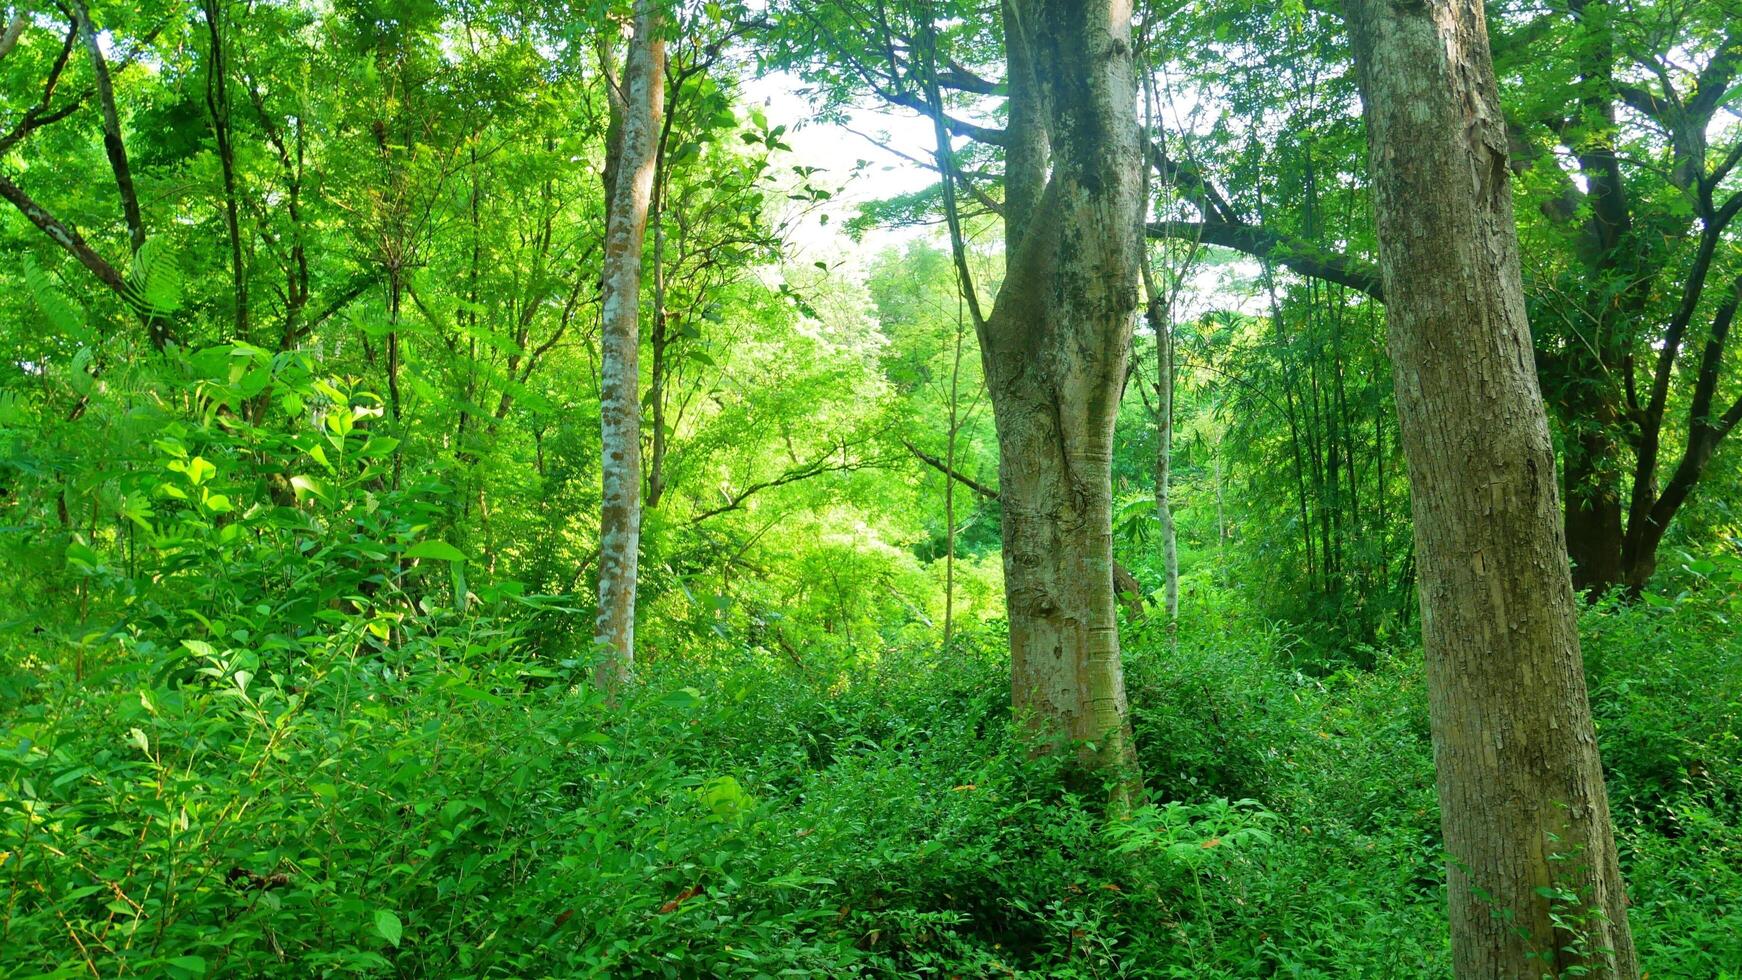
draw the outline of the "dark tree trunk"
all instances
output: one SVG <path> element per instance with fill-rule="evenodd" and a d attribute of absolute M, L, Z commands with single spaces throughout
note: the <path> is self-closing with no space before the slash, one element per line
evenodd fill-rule
<path fill-rule="evenodd" d="M 1595 598 L 1623 582 L 1622 548 L 1623 514 L 1616 476 L 1603 470 L 1619 458 L 1620 448 L 1607 429 L 1569 435 L 1565 453 L 1565 490 L 1564 527 L 1575 590 Z"/>

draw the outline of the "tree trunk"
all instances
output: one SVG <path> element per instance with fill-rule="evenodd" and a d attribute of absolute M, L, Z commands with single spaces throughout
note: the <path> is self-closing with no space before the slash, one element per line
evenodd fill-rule
<path fill-rule="evenodd" d="M 998 432 L 1005 582 L 1011 647 L 1013 704 L 1041 742 L 1075 742 L 1079 763 L 1098 771 L 1126 767 L 1135 775 L 1114 608 L 1111 537 L 1112 437 L 1138 299 L 1138 253 L 1131 225 L 1140 208 L 1140 165 L 1128 4 L 1117 0 L 1006 0 L 1005 12 L 1011 91 L 1007 210 L 1007 273 L 991 315 L 980 328 L 983 361 Z M 1051 174 L 1040 184 L 1046 167 L 1035 153 L 1051 156 Z"/>
<path fill-rule="evenodd" d="M 1178 617 L 1178 567 L 1176 526 L 1171 506 L 1171 451 L 1174 423 L 1174 352 L 1171 326 L 1173 300 L 1192 262 L 1189 256 L 1165 300 L 1155 274 L 1145 231 L 1149 219 L 1150 167 L 1145 167 L 1142 174 L 1138 234 L 1139 269 L 1145 297 L 1144 315 L 1155 337 L 1157 380 L 1155 390 L 1157 401 L 1155 409 L 1157 444 L 1153 472 L 1156 513 L 1161 526 L 1164 573 L 1164 608 L 1170 631 L 1176 626 Z M 1145 138 L 1153 138 L 1155 97 L 1152 84 L 1146 84 L 1144 92 L 1145 120 Z"/>
<path fill-rule="evenodd" d="M 1156 513 L 1161 526 L 1164 573 L 1164 609 L 1170 626 L 1178 620 L 1178 568 L 1176 527 L 1171 506 L 1171 447 L 1173 435 L 1173 354 L 1171 328 L 1148 257 L 1144 255 L 1142 271 L 1147 299 L 1145 313 L 1156 339 L 1156 422 L 1157 444 L 1153 470 Z M 1148 244 L 1141 238 L 1139 248 L 1146 249 Z"/>
<path fill-rule="evenodd" d="M 1601 471 L 1619 458 L 1620 449 L 1609 430 L 1605 428 L 1569 435 L 1565 461 L 1564 483 L 1566 495 L 1564 524 L 1574 589 L 1595 598 L 1617 585 L 1623 580 L 1622 551 L 1623 532 L 1622 509 L 1616 478 Z"/>
<path fill-rule="evenodd" d="M 607 188 L 607 219 L 602 296 L 601 386 L 602 474 L 601 533 L 595 637 L 604 655 L 595 672 L 595 682 L 607 692 L 618 688 L 632 677 L 641 493 L 639 374 L 639 314 L 643 247 L 654 173 L 656 132 L 662 105 L 663 53 L 657 0 L 637 0 L 622 83 L 622 124 Z"/>
<path fill-rule="evenodd" d="M 227 76 L 228 72 L 223 31 L 224 14 L 219 0 L 202 0 L 201 8 L 207 25 L 209 41 L 206 88 L 207 108 L 212 120 L 214 140 L 220 161 L 224 192 L 226 228 L 228 234 L 235 310 L 235 336 L 252 343 L 250 319 L 248 277 L 239 225 L 238 191 L 235 170 Z"/>
<path fill-rule="evenodd" d="M 1578 22 L 1577 42 L 1579 107 L 1590 125 L 1562 128 L 1563 145 L 1574 153 L 1585 180 L 1588 218 L 1584 221 L 1579 249 L 1589 293 L 1584 305 L 1593 312 L 1588 333 L 1562 357 L 1542 362 L 1560 367 L 1545 381 L 1564 392 L 1560 417 L 1568 431 L 1565 437 L 1566 530 L 1575 590 L 1597 597 L 1623 581 L 1625 570 L 1619 477 L 1624 457 L 1618 434 L 1627 411 L 1619 383 L 1610 381 L 1633 373 L 1626 353 L 1630 334 L 1650 318 L 1649 299 L 1662 264 L 1634 233 L 1633 205 L 1613 141 L 1617 128 L 1615 53 L 1611 5 L 1605 0 L 1569 0 L 1568 9 Z"/>
<path fill-rule="evenodd" d="M 1578 975 L 1586 968 L 1628 980 L 1638 975 L 1584 678 L 1549 435 L 1533 364 L 1506 167 L 1506 140 L 1480 0 L 1351 0 L 1348 9 L 1367 124 L 1397 402 L 1411 483 L 1432 730 L 1449 875 L 1454 975 L 1464 979 Z"/>
<path fill-rule="evenodd" d="M 961 427 L 961 412 L 959 402 L 961 368 L 965 327 L 959 310 L 953 341 L 951 376 L 950 380 L 944 487 L 946 528 L 945 579 L 945 602 L 943 632 L 943 647 L 947 652 L 951 647 L 954 631 L 955 598 L 954 594 L 957 535 L 955 499 L 955 480 L 948 475 L 955 473 L 958 439 Z"/>

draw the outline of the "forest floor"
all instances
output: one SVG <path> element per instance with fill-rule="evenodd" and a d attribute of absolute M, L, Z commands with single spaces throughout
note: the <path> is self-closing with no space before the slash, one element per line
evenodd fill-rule
<path fill-rule="evenodd" d="M 26 657 L 1 676 L 0 976 L 156 975 L 655 976 L 1439 977 L 1449 974 L 1438 822 L 1418 654 L 1379 652 L 1373 669 L 1315 670 L 1305 648 L 1232 613 L 1207 613 L 1170 641 L 1156 625 L 1130 630 L 1126 669 L 1149 804 L 1111 820 L 1096 789 L 1074 794 L 1047 761 L 1030 761 L 1014 740 L 996 635 L 948 654 L 893 649 L 874 662 L 796 665 L 787 655 L 743 650 L 650 665 L 629 700 L 613 708 L 570 682 L 586 665 L 515 659 L 485 616 L 380 653 L 364 642 L 326 644 L 302 660 L 238 672 L 207 647 L 86 664 L 84 680 Z M 1584 619 L 1589 673 L 1641 955 L 1654 978 L 1742 976 L 1742 653 L 1726 596 L 1714 592 L 1671 603 L 1596 607 Z"/>

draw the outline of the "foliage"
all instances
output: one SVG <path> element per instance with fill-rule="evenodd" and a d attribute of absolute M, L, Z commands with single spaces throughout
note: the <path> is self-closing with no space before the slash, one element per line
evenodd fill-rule
<path fill-rule="evenodd" d="M 1415 616 L 1409 517 L 1379 301 L 1359 286 L 1315 280 L 1302 260 L 1372 261 L 1363 143 L 1340 23 L 1316 5 L 1139 5 L 1143 63 L 1162 105 L 1153 198 L 1176 362 L 1172 500 L 1181 543 L 1182 618 L 1162 622 L 1152 392 L 1157 337 L 1140 334 L 1115 444 L 1114 551 L 1143 594 L 1123 612 L 1124 667 L 1147 796 L 1121 811 L 1029 749 L 1009 711 L 996 430 L 950 255 L 922 228 L 938 219 L 940 188 L 843 206 L 843 175 L 804 160 L 804 130 L 746 94 L 758 71 L 795 71 L 818 119 L 852 122 L 868 76 L 908 84 L 930 71 L 965 133 L 1002 125 L 1001 21 L 986 4 L 890 4 L 894 25 L 933 46 L 874 45 L 870 6 L 675 3 L 643 317 L 644 516 L 637 685 L 608 700 L 587 687 L 599 482 L 597 297 L 623 6 L 444 1 L 91 4 L 131 184 L 107 144 L 97 57 L 65 31 L 75 3 L 8 7 L 0 53 L 0 508 L 0 977 L 105 975 L 1371 977 L 1447 975 L 1443 858 Z M 1733 34 L 1717 5 L 1652 2 L 1612 13 L 1614 79 L 1572 83 L 1604 48 L 1570 9 L 1491 3 L 1506 99 L 1536 155 L 1516 175 L 1533 310 L 1563 461 L 1600 434 L 1621 454 L 1570 477 L 1573 487 L 1618 481 L 1637 448 L 1634 414 L 1603 415 L 1630 350 L 1644 372 L 1698 255 L 1685 146 L 1649 120 L 1652 93 L 1697 83 L 1685 69 L 1635 70 L 1666 51 L 1708 61 Z M 1742 675 L 1735 453 L 1724 448 L 1674 520 L 1652 588 L 1595 601 L 1583 618 L 1589 681 L 1641 952 L 1654 977 L 1742 973 Z M 1633 199 L 1641 277 L 1585 250 L 1590 204 L 1556 212 L 1565 175 L 1613 144 Z M 1699 351 L 1723 344 L 1716 287 L 1698 294 L 1662 414 L 1672 456 L 1698 424 Z M 978 243 L 1002 202 L 995 143 L 957 147 L 973 277 L 990 293 L 1004 257 Z M 1193 236 L 1218 222 L 1271 232 L 1289 247 L 1248 258 Z M 1733 91 L 1717 103 L 1706 167 L 1734 155 Z M 859 256 L 835 227 L 907 226 L 896 245 Z M 1737 262 L 1733 230 L 1714 242 L 1709 280 L 1729 282 Z M 1582 362 L 1585 323 L 1601 323 L 1611 346 Z M 76 226 L 88 255 L 37 221 Z"/>
<path fill-rule="evenodd" d="M 373 611 L 349 612 L 295 647 L 133 636 L 83 681 L 40 640 L 16 643 L 6 674 L 4 876 L 14 895 L 5 923 L 7 974 L 86 969 L 202 973 L 745 975 L 806 972 L 1079 976 L 1436 975 L 1446 970 L 1440 859 L 1419 666 L 1401 657 L 1321 682 L 1289 669 L 1286 636 L 1254 644 L 1214 630 L 1143 641 L 1131 658 L 1140 745 L 1163 750 L 1203 737 L 1206 754 L 1146 757 L 1155 804 L 1110 822 L 1072 797 L 1013 741 L 996 657 L 964 650 L 944 660 L 915 650 L 803 671 L 777 655 L 661 665 L 618 710 L 573 684 L 586 663 L 538 647 L 513 589 L 477 593 L 464 613 L 435 602 L 398 620 L 399 644 Z M 1657 975 L 1709 976 L 1738 963 L 1734 885 L 1721 877 L 1738 849 L 1734 697 L 1664 680 L 1676 659 L 1661 611 L 1636 606 L 1592 612 L 1593 682 L 1644 957 Z M 1673 641 L 1732 687 L 1742 676 L 1742 650 L 1702 628 Z M 1683 599 L 1684 611 L 1716 626 L 1724 596 L 1706 590 Z M 1680 719 L 1699 716 L 1695 696 L 1730 712 L 1686 736 Z M 1639 714 L 1649 699 L 1680 710 Z"/>

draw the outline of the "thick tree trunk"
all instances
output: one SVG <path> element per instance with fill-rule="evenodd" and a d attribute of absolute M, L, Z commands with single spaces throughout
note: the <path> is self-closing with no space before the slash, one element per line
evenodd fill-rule
<path fill-rule="evenodd" d="M 1134 766 L 1116 625 L 1112 567 L 1110 473 L 1113 431 L 1138 299 L 1138 243 L 1130 231 L 1140 205 L 1140 166 L 1128 3 L 1117 0 L 1006 0 L 1005 9 L 1012 96 L 1008 204 L 1007 273 L 993 312 L 982 327 L 982 355 L 999 438 L 1004 564 L 1011 649 L 1013 703 L 1042 741 L 1074 741 L 1080 762 L 1093 770 Z M 1043 148 L 1051 160 L 1051 174 L 1039 188 L 1045 161 L 1033 159 Z"/>
<path fill-rule="evenodd" d="M 1370 140 L 1375 202 L 1401 433 L 1410 471 L 1432 728 L 1449 871 L 1454 972 L 1462 980 L 1572 975 L 1586 968 L 1628 980 L 1638 975 L 1585 685 L 1549 435 L 1533 364 L 1505 158 L 1506 142 L 1480 0 L 1351 0 L 1348 9 Z"/>
<path fill-rule="evenodd" d="M 640 528 L 641 480 L 639 378 L 639 314 L 643 248 L 655 165 L 656 136 L 662 104 L 663 53 L 657 0 L 637 0 L 623 77 L 620 139 L 608 172 L 607 217 L 602 296 L 601 391 L 602 463 L 601 535 L 595 637 L 604 655 L 595 672 L 595 683 L 609 692 L 628 681 L 633 671 L 635 606 Z"/>

